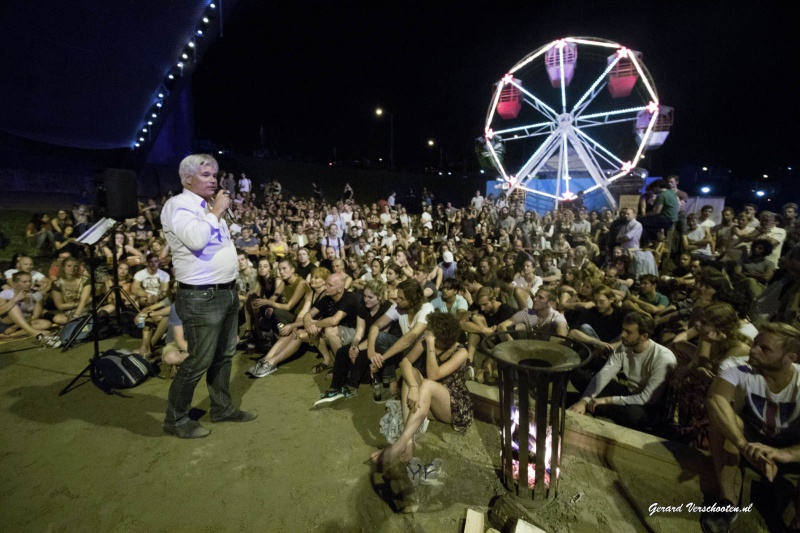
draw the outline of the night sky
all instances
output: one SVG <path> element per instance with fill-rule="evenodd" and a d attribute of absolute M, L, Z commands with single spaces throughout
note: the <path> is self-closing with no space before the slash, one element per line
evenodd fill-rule
<path fill-rule="evenodd" d="M 675 123 L 666 144 L 648 157 L 651 174 L 672 172 L 686 163 L 730 168 L 740 178 L 797 164 L 798 84 L 797 68 L 800 44 L 787 2 L 639 2 L 627 4 L 594 2 L 463 3 L 389 3 L 380 7 L 316 2 L 295 2 L 283 5 L 252 0 L 243 0 L 224 28 L 224 35 L 206 54 L 193 77 L 197 136 L 244 151 L 259 147 L 259 127 L 264 124 L 266 147 L 284 154 L 303 154 L 321 162 L 332 158 L 335 146 L 338 160 L 362 160 L 388 156 L 388 123 L 373 114 L 378 105 L 394 113 L 395 162 L 398 167 L 419 168 L 434 157 L 425 142 L 430 138 L 441 144 L 445 160 L 473 162 L 473 139 L 481 134 L 494 83 L 523 56 L 554 39 L 569 36 L 592 36 L 612 40 L 639 51 L 656 82 L 661 102 L 675 108 Z"/>

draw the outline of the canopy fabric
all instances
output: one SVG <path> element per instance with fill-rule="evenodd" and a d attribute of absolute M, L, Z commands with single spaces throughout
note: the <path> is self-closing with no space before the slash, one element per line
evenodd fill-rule
<path fill-rule="evenodd" d="M 170 68 L 175 66 L 210 2 L 202 0 L 4 0 L 0 9 L 0 68 L 4 74 L 0 79 L 0 130 L 21 137 L 60 146 L 95 149 L 131 147 L 145 123 L 145 114 L 155 102 L 161 84 Z"/>

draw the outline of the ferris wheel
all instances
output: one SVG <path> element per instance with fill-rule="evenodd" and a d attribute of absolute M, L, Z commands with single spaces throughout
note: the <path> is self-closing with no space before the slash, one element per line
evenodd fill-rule
<path fill-rule="evenodd" d="M 611 41 L 590 37 L 568 37 L 550 42 L 529 54 L 510 69 L 497 84 L 487 113 L 483 136 L 476 139 L 476 150 L 483 167 L 496 169 L 501 187 L 509 193 L 521 189 L 558 208 L 558 202 L 573 199 L 581 192 L 601 191 L 607 203 L 616 208 L 616 203 L 608 188 L 609 184 L 629 174 L 636 174 L 645 151 L 661 146 L 666 139 L 673 121 L 673 109 L 660 104 L 654 81 L 642 60 L 642 54 Z"/>

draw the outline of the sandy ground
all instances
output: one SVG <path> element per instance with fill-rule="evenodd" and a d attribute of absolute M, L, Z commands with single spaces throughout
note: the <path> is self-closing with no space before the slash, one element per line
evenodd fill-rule
<path fill-rule="evenodd" d="M 88 383 L 60 398 L 57 393 L 85 366 L 93 346 L 87 343 L 66 353 L 35 347 L 28 339 L 0 345 L 0 419 L 2 423 L 0 486 L 0 509 L 4 531 L 194 531 L 270 531 L 461 532 L 467 507 L 486 512 L 493 497 L 505 492 L 494 470 L 499 467 L 499 438 L 497 428 L 477 421 L 464 437 L 440 423 L 432 423 L 416 455 L 426 462 L 438 457 L 444 460 L 444 485 L 422 491 L 420 513 L 397 516 L 376 492 L 368 458 L 371 450 L 385 443 L 377 428 L 384 409 L 372 402 L 368 387 L 362 387 L 359 396 L 328 409 L 316 411 L 310 407 L 327 384 L 326 377 L 308 375 L 315 361 L 311 354 L 283 365 L 276 374 L 256 381 L 243 376 L 250 358 L 240 354 L 235 357 L 232 390 L 244 409 L 257 411 L 260 418 L 249 424 L 210 424 L 207 415 L 201 420 L 213 433 L 206 439 L 186 441 L 164 435 L 161 426 L 169 380 L 152 379 L 130 392 L 130 398 L 107 396 Z M 552 532 L 608 531 L 623 532 L 649 531 L 682 532 L 699 531 L 698 516 L 687 512 L 648 516 L 647 507 L 654 502 L 672 505 L 703 501 L 697 479 L 668 479 L 640 472 L 634 465 L 605 463 L 567 449 L 563 460 L 558 499 L 535 514 L 533 522 Z M 101 349 L 134 347 L 137 341 L 121 337 L 101 342 Z M 758 516 L 745 516 L 736 523 L 738 532 L 759 530 Z M 195 394 L 195 407 L 207 411 L 209 404 L 204 385 Z"/>

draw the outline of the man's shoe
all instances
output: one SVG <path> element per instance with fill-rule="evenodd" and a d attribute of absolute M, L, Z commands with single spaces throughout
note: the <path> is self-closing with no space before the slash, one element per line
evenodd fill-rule
<path fill-rule="evenodd" d="M 237 410 L 228 415 L 218 418 L 211 418 L 212 423 L 229 422 L 248 422 L 253 420 L 257 418 L 258 414 L 256 413 L 244 411 L 237 409 Z"/>
<path fill-rule="evenodd" d="M 342 389 L 342 392 L 345 398 L 348 399 L 358 396 L 358 392 L 357 388 L 345 385 Z"/>
<path fill-rule="evenodd" d="M 259 378 L 264 377 L 277 371 L 277 367 L 267 361 L 258 361 L 255 365 L 249 369 L 250 374 L 254 377 Z"/>
<path fill-rule="evenodd" d="M 727 511 L 721 510 L 719 511 L 708 511 L 701 513 L 700 520 L 701 529 L 705 533 L 728 533 L 732 524 L 736 519 L 738 515 L 735 511 Z M 725 498 L 714 504 L 716 507 L 723 508 L 728 506 L 735 507 L 733 503 Z"/>
<path fill-rule="evenodd" d="M 341 391 L 329 390 L 321 395 L 321 398 L 314 403 L 314 408 L 317 409 L 325 407 L 330 406 L 344 399 L 345 395 Z"/>
<path fill-rule="evenodd" d="M 163 428 L 166 433 L 184 439 L 190 439 L 203 438 L 209 435 L 211 431 L 204 427 L 197 421 L 192 420 L 187 423 L 180 426 L 170 426 L 164 425 Z"/>

